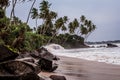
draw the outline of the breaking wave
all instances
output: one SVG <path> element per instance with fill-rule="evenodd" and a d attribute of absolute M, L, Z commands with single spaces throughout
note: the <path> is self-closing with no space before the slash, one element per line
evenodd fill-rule
<path fill-rule="evenodd" d="M 57 44 L 50 44 L 52 45 L 48 45 L 46 46 L 47 50 L 48 50 L 52 53 L 56 55 L 61 56 L 71 57 L 84 59 L 89 60 L 95 61 L 108 63 L 112 64 L 116 64 L 120 65 L 120 48 L 120 44 L 118 44 L 119 47 L 111 48 L 107 48 L 103 47 L 99 48 L 86 48 L 72 49 L 65 49 L 61 46 Z"/>

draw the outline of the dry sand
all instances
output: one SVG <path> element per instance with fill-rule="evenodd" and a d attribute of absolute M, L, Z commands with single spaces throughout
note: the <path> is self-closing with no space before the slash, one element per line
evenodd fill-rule
<path fill-rule="evenodd" d="M 109 64 L 92 61 L 89 61 L 80 59 L 65 57 L 60 57 L 59 66 L 57 70 L 51 73 L 45 72 L 41 72 L 40 75 L 43 75 L 48 77 L 48 76 L 56 74 L 54 75 L 64 75 L 67 79 L 68 80 L 120 80 L 120 66 L 116 65 Z"/>

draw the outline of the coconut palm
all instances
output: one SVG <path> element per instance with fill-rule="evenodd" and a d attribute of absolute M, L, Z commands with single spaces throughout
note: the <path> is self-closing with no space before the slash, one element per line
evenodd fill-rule
<path fill-rule="evenodd" d="M 48 1 L 44 0 L 40 3 L 40 8 L 39 6 L 40 10 L 40 14 L 39 15 L 41 19 L 43 19 L 44 28 L 43 29 L 43 34 L 48 33 L 48 30 L 51 31 L 53 27 L 53 23 L 52 22 L 55 18 L 56 20 L 57 14 L 57 13 L 53 11 L 49 11 L 51 10 L 49 9 L 51 5 Z"/>
<path fill-rule="evenodd" d="M 88 34 L 86 35 L 85 40 L 87 40 L 88 36 L 96 29 L 96 25 L 92 24 L 91 25 L 88 30 Z"/>
<path fill-rule="evenodd" d="M 66 24 L 68 20 L 67 16 L 62 17 L 58 18 L 55 22 L 54 27 L 55 32 L 53 34 L 51 38 L 48 42 L 49 43 L 50 43 L 52 39 L 56 37 L 60 30 L 64 31 L 68 30 L 67 29 L 65 25 Z"/>
<path fill-rule="evenodd" d="M 72 35 L 74 32 L 74 27 L 72 22 L 71 21 L 68 25 L 69 31 Z"/>
<path fill-rule="evenodd" d="M 14 18 L 12 19 L 14 19 L 15 15 L 15 8 L 17 1 L 18 0 L 12 0 L 12 8 L 10 16 L 10 19 Z M 13 21 L 14 21 L 14 20 L 13 20 Z"/>
<path fill-rule="evenodd" d="M 32 5 L 31 6 L 30 11 L 29 11 L 26 23 L 28 23 L 30 16 L 31 12 L 36 1 L 37 0 L 30 0 L 28 1 L 33 1 Z M 24 1 L 26 0 L 22 0 Z"/>
<path fill-rule="evenodd" d="M 83 14 L 80 18 L 80 21 L 83 22 L 87 19 L 86 18 Z"/>
<path fill-rule="evenodd" d="M 87 28 L 83 25 L 81 23 L 80 31 L 81 29 L 81 35 L 85 35 L 89 33 L 88 32 Z"/>
<path fill-rule="evenodd" d="M 80 29 L 81 35 L 83 35 L 85 39 L 86 40 L 90 34 L 94 31 L 96 27 L 92 22 L 91 20 L 88 20 L 83 16 L 80 17 L 81 21 L 81 24 Z"/>
<path fill-rule="evenodd" d="M 60 18 L 59 18 L 55 21 L 54 28 L 55 31 L 52 36 L 50 40 L 49 38 L 48 45 L 50 43 L 53 38 L 57 35 L 59 30 L 62 26 L 63 24 L 63 20 L 61 16 Z"/>
<path fill-rule="evenodd" d="M 36 24 L 36 28 L 37 30 L 37 25 L 38 27 L 37 22 L 37 21 L 39 17 L 38 9 L 34 8 L 33 8 L 31 12 L 31 15 L 32 19 L 35 19 Z"/>
<path fill-rule="evenodd" d="M 65 25 L 68 21 L 68 17 L 66 16 L 63 17 L 63 22 L 64 22 L 62 27 L 61 30 L 65 32 L 67 29 Z"/>

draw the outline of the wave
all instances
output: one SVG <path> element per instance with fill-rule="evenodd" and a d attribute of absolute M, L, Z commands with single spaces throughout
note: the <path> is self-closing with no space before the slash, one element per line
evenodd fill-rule
<path fill-rule="evenodd" d="M 57 53 L 62 50 L 64 50 L 64 47 L 60 46 L 62 45 L 56 44 L 50 44 L 43 47 L 45 48 L 50 52 L 56 55 L 56 53 Z"/>
<path fill-rule="evenodd" d="M 82 59 L 95 61 L 108 63 L 112 64 L 116 64 L 120 65 L 120 52 L 119 54 L 120 50 L 120 47 L 112 48 L 104 48 L 106 47 L 102 48 L 86 48 L 72 49 L 65 49 L 61 46 L 57 44 L 52 44 L 45 46 L 46 49 L 55 55 L 62 56 L 71 57 L 78 58 Z"/>

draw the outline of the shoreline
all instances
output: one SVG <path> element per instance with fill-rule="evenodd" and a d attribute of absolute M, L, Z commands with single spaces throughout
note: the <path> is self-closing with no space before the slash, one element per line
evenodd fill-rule
<path fill-rule="evenodd" d="M 108 63 L 93 61 L 84 60 L 82 59 L 69 57 L 59 56 L 60 58 L 58 69 L 53 72 L 40 72 L 39 75 L 42 75 L 48 77 L 51 75 L 58 75 L 65 76 L 67 80 L 120 80 L 120 65 L 106 64 Z"/>

